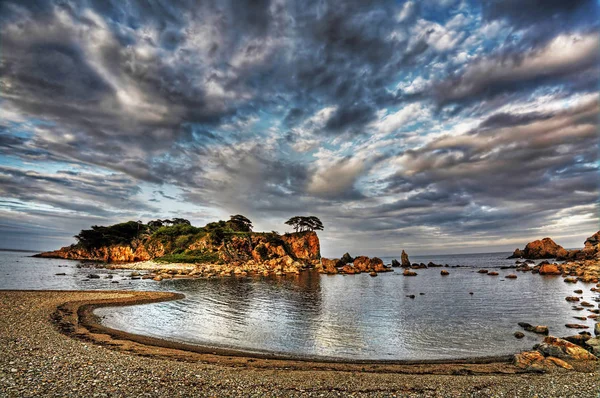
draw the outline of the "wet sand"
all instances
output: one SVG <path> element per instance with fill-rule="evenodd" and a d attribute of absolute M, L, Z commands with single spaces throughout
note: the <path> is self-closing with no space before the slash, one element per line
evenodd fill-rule
<path fill-rule="evenodd" d="M 577 372 L 558 369 L 548 374 L 523 373 L 504 358 L 490 358 L 473 363 L 465 361 L 410 363 L 359 363 L 333 362 L 274 357 L 267 354 L 249 356 L 245 353 L 182 344 L 115 331 L 100 325 L 92 312 L 95 307 L 105 305 L 120 305 L 176 299 L 182 296 L 172 293 L 130 292 L 0 291 L 0 395 L 13 397 L 32 396 L 338 396 L 469 396 L 570 397 L 599 396 L 600 369 L 583 367 Z"/>

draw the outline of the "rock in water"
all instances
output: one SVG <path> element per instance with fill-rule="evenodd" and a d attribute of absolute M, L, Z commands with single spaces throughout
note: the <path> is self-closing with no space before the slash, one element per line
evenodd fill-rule
<path fill-rule="evenodd" d="M 445 270 L 443 270 L 439 273 L 443 276 L 445 276 L 449 275 L 449 272 Z"/>
<path fill-rule="evenodd" d="M 588 329 L 589 327 L 587 325 L 575 324 L 565 324 L 565 327 L 573 329 Z"/>
<path fill-rule="evenodd" d="M 514 333 L 514 337 L 518 339 L 520 339 L 524 337 L 525 335 L 521 332 L 518 331 Z"/>
<path fill-rule="evenodd" d="M 399 262 L 395 259 L 394 258 L 391 262 L 391 266 L 394 267 L 399 267 L 401 266 L 400 262 Z"/>
<path fill-rule="evenodd" d="M 401 266 L 406 268 L 410 268 L 411 266 L 411 264 L 407 253 L 403 250 L 401 256 Z"/>
<path fill-rule="evenodd" d="M 600 335 L 600 323 L 596 323 L 594 327 L 594 333 L 597 337 L 598 336 Z"/>
<path fill-rule="evenodd" d="M 534 326 L 528 323 L 523 322 L 519 322 L 518 325 L 528 331 L 539 334 L 549 334 L 549 330 L 547 326 L 540 325 L 536 326 Z"/>
<path fill-rule="evenodd" d="M 546 237 L 546 238 L 528 243 L 524 250 L 516 249 L 512 256 L 508 258 L 512 258 L 543 259 L 561 257 L 565 257 L 569 252 L 561 246 L 557 244 L 550 238 Z"/>
<path fill-rule="evenodd" d="M 354 261 L 354 258 L 350 256 L 350 254 L 346 252 L 341 258 L 340 261 L 345 265 Z"/>
<path fill-rule="evenodd" d="M 543 264 L 539 269 L 539 274 L 542 275 L 561 275 L 562 273 L 556 264 Z"/>
<path fill-rule="evenodd" d="M 405 271 L 404 269 L 403 275 L 406 276 L 417 276 L 417 273 L 412 271 L 409 271 L 407 268 Z"/>

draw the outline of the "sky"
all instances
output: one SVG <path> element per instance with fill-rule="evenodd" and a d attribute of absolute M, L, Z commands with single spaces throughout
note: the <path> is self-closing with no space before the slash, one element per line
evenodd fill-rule
<path fill-rule="evenodd" d="M 534 239 L 550 236 L 565 247 L 582 247 L 584 239 L 600 229 L 598 205 L 599 182 L 598 139 L 600 71 L 599 1 L 532 0 L 314 1 L 68 0 L 4 1 L 0 2 L 0 248 L 50 250 L 72 243 L 79 229 L 130 220 L 184 217 L 198 226 L 239 213 L 252 219 L 256 230 L 287 232 L 286 220 L 295 215 L 316 215 L 326 226 L 320 234 L 323 255 L 398 255 L 403 248 L 410 254 L 511 251 Z"/>

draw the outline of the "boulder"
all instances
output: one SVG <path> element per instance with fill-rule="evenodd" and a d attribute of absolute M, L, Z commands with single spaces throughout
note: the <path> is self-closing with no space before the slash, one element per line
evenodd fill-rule
<path fill-rule="evenodd" d="M 600 323 L 596 323 L 594 326 L 594 333 L 596 336 L 600 336 Z"/>
<path fill-rule="evenodd" d="M 346 252 L 341 258 L 340 260 L 343 265 L 350 263 L 352 263 L 354 260 L 354 258 L 350 256 L 350 254 Z"/>
<path fill-rule="evenodd" d="M 412 265 L 411 264 L 407 253 L 403 250 L 401 254 L 401 263 L 402 267 L 408 268 Z"/>
<path fill-rule="evenodd" d="M 403 273 L 403 276 L 417 276 L 417 273 L 412 271 L 410 271 L 407 269 L 405 269 Z"/>
<path fill-rule="evenodd" d="M 524 337 L 525 335 L 521 332 L 518 331 L 514 333 L 514 337 L 518 339 L 520 339 Z"/>
<path fill-rule="evenodd" d="M 483 274 L 487 274 L 489 271 L 485 269 L 481 269 L 477 272 Z"/>
<path fill-rule="evenodd" d="M 338 272 L 336 267 L 340 266 L 341 261 L 336 259 L 321 258 L 321 266 L 319 270 L 321 273 L 330 274 L 337 274 Z"/>
<path fill-rule="evenodd" d="M 391 266 L 394 267 L 399 267 L 401 266 L 400 262 L 399 262 L 395 259 L 394 258 L 391 262 Z"/>
<path fill-rule="evenodd" d="M 542 372 L 556 367 L 560 367 L 565 369 L 572 370 L 572 366 L 564 361 L 554 357 L 545 357 L 538 351 L 527 351 L 515 355 L 513 363 L 518 367 L 530 371 Z"/>
<path fill-rule="evenodd" d="M 443 270 L 439 273 L 443 276 L 445 276 L 449 275 L 449 272 L 445 270 Z"/>
<path fill-rule="evenodd" d="M 589 349 L 592 353 L 593 354 L 597 356 L 600 355 L 600 339 L 598 338 L 589 338 L 585 343 L 585 347 Z"/>
<path fill-rule="evenodd" d="M 540 325 L 534 326 L 528 323 L 523 322 L 519 322 L 518 325 L 523 328 L 527 331 L 539 334 L 544 334 L 548 335 L 549 334 L 549 330 L 547 326 Z"/>
<path fill-rule="evenodd" d="M 584 241 L 584 247 L 582 251 L 586 259 L 591 259 L 598 258 L 600 254 L 600 230 Z"/>
<path fill-rule="evenodd" d="M 517 279 L 517 275 L 513 274 L 510 274 L 505 277 L 507 279 Z"/>
<path fill-rule="evenodd" d="M 497 276 L 500 274 L 497 272 L 489 272 L 488 275 L 493 276 Z"/>
<path fill-rule="evenodd" d="M 352 274 L 360 273 L 360 271 L 358 271 L 351 265 L 348 264 L 344 266 L 340 269 L 341 273 L 353 275 Z"/>
<path fill-rule="evenodd" d="M 544 259 L 551 258 L 564 257 L 568 255 L 568 251 L 561 246 L 557 244 L 550 238 L 546 237 L 546 238 L 528 243 L 524 250 L 516 249 L 514 253 L 508 258 Z"/>
<path fill-rule="evenodd" d="M 589 327 L 590 326 L 578 324 L 565 324 L 565 327 L 573 329 L 588 329 Z"/>
<path fill-rule="evenodd" d="M 597 360 L 598 358 L 583 348 L 566 340 L 552 336 L 547 336 L 542 343 L 537 346 L 538 351 L 546 356 L 552 356 L 563 359 L 584 360 Z"/>
<path fill-rule="evenodd" d="M 562 273 L 556 264 L 542 264 L 538 271 L 540 275 L 561 275 Z"/>
<path fill-rule="evenodd" d="M 567 283 L 577 283 L 577 279 L 572 277 L 568 277 L 564 279 L 564 282 Z"/>
<path fill-rule="evenodd" d="M 579 302 L 580 300 L 580 298 L 576 296 L 569 296 L 565 298 L 566 301 L 571 302 Z"/>
<path fill-rule="evenodd" d="M 353 265 L 355 270 L 362 272 L 373 272 L 371 271 L 380 272 L 386 272 L 390 270 L 386 267 L 381 259 L 377 257 L 370 258 L 366 256 L 359 256 L 354 259 Z"/>

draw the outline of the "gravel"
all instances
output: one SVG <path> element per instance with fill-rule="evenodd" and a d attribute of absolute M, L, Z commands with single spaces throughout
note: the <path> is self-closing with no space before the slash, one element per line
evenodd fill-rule
<path fill-rule="evenodd" d="M 262 369 L 187 362 L 139 356 L 71 338 L 60 333 L 51 322 L 50 316 L 60 304 L 68 301 L 109 297 L 119 293 L 87 292 L 30 292 L 0 291 L 0 397 L 144 397 L 215 396 L 266 397 L 281 396 L 322 397 L 352 396 L 399 397 L 598 397 L 600 392 L 600 368 L 593 373 L 561 372 L 546 374 L 454 376 L 446 375 L 428 375 L 272 369 Z"/>

